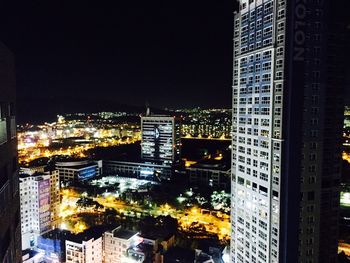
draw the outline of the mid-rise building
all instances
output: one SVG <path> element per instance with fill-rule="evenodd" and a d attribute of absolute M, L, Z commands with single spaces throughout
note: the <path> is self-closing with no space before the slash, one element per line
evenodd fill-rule
<path fill-rule="evenodd" d="M 105 174 L 119 176 L 135 177 L 141 179 L 158 181 L 159 180 L 170 180 L 172 176 L 173 171 L 171 167 L 157 164 L 138 162 L 133 162 L 111 161 L 103 161 L 103 169 Z"/>
<path fill-rule="evenodd" d="M 40 173 L 29 175 L 21 174 L 20 179 L 20 194 L 22 241 L 22 249 L 28 249 L 36 246 L 38 237 L 54 228 L 58 226 L 58 216 L 60 200 L 59 175 L 58 171 L 56 170 L 38 174 Z"/>
<path fill-rule="evenodd" d="M 81 160 L 77 161 L 56 162 L 56 168 L 59 172 L 60 177 L 61 181 L 66 183 L 69 182 L 74 182 L 87 180 L 99 175 L 102 173 L 102 161 L 94 161 L 84 160 L 80 161 Z"/>
<path fill-rule="evenodd" d="M 141 116 L 141 157 L 143 161 L 166 165 L 170 165 L 179 161 L 180 155 L 181 140 L 181 135 L 180 124 L 179 120 L 175 117 L 156 115 Z"/>
<path fill-rule="evenodd" d="M 138 233 L 133 231 L 123 229 L 120 226 L 111 231 L 104 232 L 104 243 L 103 247 L 104 251 L 104 263 L 120 263 L 125 262 L 126 258 L 128 258 L 128 249 L 132 247 L 136 247 L 142 240 L 138 235 Z"/>
<path fill-rule="evenodd" d="M 0 131 L 0 217 L 0 262 L 11 263 L 22 262 L 21 247 L 21 237 L 20 214 L 18 170 L 17 151 L 16 129 L 15 108 L 15 82 L 13 58 L 11 53 L 0 41 Z"/>
<path fill-rule="evenodd" d="M 337 262 L 339 186 L 340 178 L 342 122 L 343 115 L 344 61 L 344 38 L 343 9 L 345 1 L 323 0 L 239 0 L 239 10 L 234 19 L 233 105 L 232 172 L 232 209 L 231 262 L 240 263 L 322 263 Z"/>

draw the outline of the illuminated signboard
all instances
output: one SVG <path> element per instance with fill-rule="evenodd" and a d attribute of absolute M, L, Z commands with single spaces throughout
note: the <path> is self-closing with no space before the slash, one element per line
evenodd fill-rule
<path fill-rule="evenodd" d="M 157 125 L 155 128 L 155 133 L 154 133 L 155 135 L 155 139 L 159 139 L 160 133 Z"/>
<path fill-rule="evenodd" d="M 45 179 L 38 182 L 39 212 L 39 216 L 40 232 L 45 232 L 49 230 L 50 230 L 50 220 L 51 222 L 50 213 L 50 181 L 49 179 Z"/>
<path fill-rule="evenodd" d="M 78 176 L 79 180 L 86 180 L 91 178 L 95 176 L 96 174 L 96 166 L 90 166 L 92 167 L 88 167 L 80 170 Z"/>

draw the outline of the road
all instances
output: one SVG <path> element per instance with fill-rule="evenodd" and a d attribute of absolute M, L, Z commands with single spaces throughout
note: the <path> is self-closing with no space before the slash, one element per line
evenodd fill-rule
<path fill-rule="evenodd" d="M 225 214 L 219 214 L 216 216 L 209 213 L 203 213 L 201 209 L 196 207 L 189 208 L 182 210 L 177 209 L 167 204 L 161 205 L 162 206 L 151 205 L 146 209 L 138 204 L 136 203 L 126 203 L 113 197 L 98 197 L 93 199 L 102 205 L 106 208 L 112 208 L 121 213 L 127 215 L 148 214 L 152 216 L 169 215 L 177 219 L 179 224 L 183 229 L 188 231 L 193 224 L 197 222 L 204 226 L 207 232 L 213 234 L 217 234 L 220 240 L 225 240 L 229 239 L 230 233 L 230 223 L 229 216 Z M 60 213 L 61 222 L 65 222 L 70 217 L 80 212 L 75 203 L 80 197 L 79 195 L 71 191 L 64 190 L 61 195 L 63 195 Z M 74 229 L 69 229 L 79 233 L 79 228 L 83 229 L 82 224 L 75 224 Z M 96 214 L 99 212 L 88 209 L 87 212 Z"/>

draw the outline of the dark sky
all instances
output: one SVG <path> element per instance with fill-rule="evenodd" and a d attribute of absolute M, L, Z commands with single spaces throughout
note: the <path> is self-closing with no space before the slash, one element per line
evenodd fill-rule
<path fill-rule="evenodd" d="M 74 0 L 2 0 L 0 6 L 0 39 L 13 51 L 16 60 L 18 96 L 23 97 L 46 97 L 68 96 L 85 98 L 110 99 L 118 102 L 136 105 L 144 105 L 147 99 L 152 106 L 163 107 L 204 106 L 229 107 L 231 99 L 232 59 L 232 27 L 234 0 L 179 0 L 175 1 L 115 0 L 82 1 Z"/>

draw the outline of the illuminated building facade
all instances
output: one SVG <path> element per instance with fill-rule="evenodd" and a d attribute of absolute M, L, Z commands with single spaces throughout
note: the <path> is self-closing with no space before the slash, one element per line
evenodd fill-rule
<path fill-rule="evenodd" d="M 141 157 L 143 161 L 159 164 L 170 165 L 178 161 L 180 157 L 180 148 L 181 144 L 180 139 L 181 135 L 180 124 L 177 118 L 173 117 L 165 116 L 152 115 L 148 116 L 141 116 L 141 135 L 142 139 L 141 144 Z"/>
<path fill-rule="evenodd" d="M 336 262 L 337 252 L 338 214 L 341 153 L 341 136 L 343 108 L 342 104 L 343 80 L 342 64 L 343 24 L 338 22 L 342 16 L 338 9 L 342 8 L 342 1 L 318 0 L 311 1 L 297 0 L 239 0 L 240 9 L 234 20 L 233 125 L 232 152 L 232 207 L 231 262 L 240 263 L 296 263 Z"/>
<path fill-rule="evenodd" d="M 20 214 L 18 173 L 17 156 L 16 124 L 15 113 L 15 86 L 14 65 L 12 56 L 10 51 L 0 42 L 0 131 L 0 217 L 0 262 L 11 263 L 21 262 L 21 237 Z"/>
<path fill-rule="evenodd" d="M 231 128 L 232 124 L 230 123 L 223 123 L 218 125 L 212 124 L 182 124 L 182 134 L 185 136 L 199 137 L 210 138 L 230 138 L 231 136 Z"/>
<path fill-rule="evenodd" d="M 56 227 L 58 223 L 58 211 L 60 203 L 59 172 L 56 170 L 40 174 L 34 174 L 29 176 L 24 174 L 20 176 L 20 193 L 21 215 L 22 241 L 22 249 L 34 248 L 37 244 L 38 237 Z"/>

